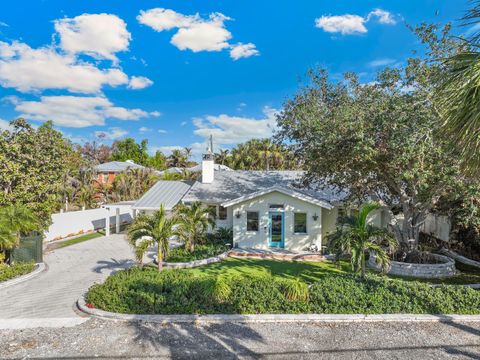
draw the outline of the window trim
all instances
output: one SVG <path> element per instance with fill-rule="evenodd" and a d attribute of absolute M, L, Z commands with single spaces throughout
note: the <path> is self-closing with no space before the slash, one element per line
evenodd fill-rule
<path fill-rule="evenodd" d="M 251 210 L 253 211 L 246 211 L 246 232 L 254 233 L 258 233 L 260 230 L 260 211 L 256 210 Z M 249 221 L 248 217 L 249 213 L 255 213 L 257 216 L 257 220 L 256 218 L 257 224 L 257 230 L 253 230 L 249 229 Z"/>
<path fill-rule="evenodd" d="M 308 212 L 298 211 L 293 213 L 293 233 L 296 235 L 307 235 L 308 233 Z M 305 232 L 297 232 L 295 228 L 295 218 L 297 214 L 304 214 L 305 216 Z"/>

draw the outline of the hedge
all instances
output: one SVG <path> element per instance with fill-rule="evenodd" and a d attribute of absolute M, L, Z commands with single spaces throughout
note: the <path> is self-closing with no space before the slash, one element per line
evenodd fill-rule
<path fill-rule="evenodd" d="M 231 277 L 194 276 L 187 270 L 165 270 L 160 273 L 153 269 L 146 268 L 142 269 L 134 268 L 113 274 L 102 284 L 97 284 L 91 287 L 87 295 L 87 302 L 100 309 L 113 312 L 136 314 L 247 314 L 280 313 L 376 314 L 391 313 L 440 314 L 480 314 L 480 292 L 470 288 L 455 286 L 442 286 L 435 289 L 423 283 L 389 279 L 375 275 L 370 276 L 364 281 L 352 275 L 333 275 L 325 276 L 308 288 L 306 284 L 297 279 L 287 279 L 269 276 L 241 276 Z"/>
<path fill-rule="evenodd" d="M 171 250 L 168 255 L 165 261 L 168 262 L 188 262 L 205 259 L 217 256 L 229 250 L 229 247 L 225 245 L 211 244 L 206 245 L 196 245 L 194 250 L 195 251 L 191 252 L 183 247 L 176 248 Z"/>
<path fill-rule="evenodd" d="M 21 263 L 15 264 L 11 266 L 4 264 L 0 264 L 0 282 L 4 281 L 9 280 L 16 277 L 27 274 L 33 271 L 35 267 L 35 263 L 33 262 L 28 262 L 26 263 Z"/>

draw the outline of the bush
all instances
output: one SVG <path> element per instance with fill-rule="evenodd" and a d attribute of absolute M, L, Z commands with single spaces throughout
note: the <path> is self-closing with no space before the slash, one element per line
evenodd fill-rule
<path fill-rule="evenodd" d="M 454 286 L 445 286 L 434 288 L 422 283 L 393 280 L 377 276 L 370 276 L 364 281 L 349 275 L 329 275 L 314 283 L 309 289 L 305 283 L 298 280 L 278 279 L 270 275 L 254 276 L 239 275 L 229 278 L 206 275 L 193 276 L 190 270 L 166 270 L 159 272 L 154 269 L 143 269 L 133 268 L 113 274 L 102 284 L 91 286 L 87 296 L 87 301 L 96 307 L 107 311 L 137 314 L 203 314 L 226 313 L 251 314 L 274 313 L 350 313 L 377 314 L 386 313 L 449 314 L 480 314 L 480 292 L 469 288 Z"/>
<path fill-rule="evenodd" d="M 18 276 L 24 275 L 29 273 L 33 271 L 35 267 L 35 263 L 33 262 L 29 262 L 25 263 L 21 263 L 15 264 L 11 266 L 4 264 L 0 264 L 0 282 L 4 281 L 9 280 Z"/>
<path fill-rule="evenodd" d="M 197 245 L 192 253 L 183 247 L 176 248 L 170 251 L 165 261 L 168 262 L 187 262 L 204 259 L 216 256 L 221 254 L 229 250 L 229 247 L 222 245 L 206 244 L 208 245 Z"/>

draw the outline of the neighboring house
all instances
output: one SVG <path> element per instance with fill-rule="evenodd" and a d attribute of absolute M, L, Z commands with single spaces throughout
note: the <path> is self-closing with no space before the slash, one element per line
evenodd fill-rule
<path fill-rule="evenodd" d="M 118 174 L 130 169 L 146 169 L 144 166 L 136 164 L 132 160 L 128 160 L 124 162 L 120 161 L 113 161 L 101 164 L 94 167 L 94 170 L 97 175 L 96 181 L 100 184 L 112 184 L 115 178 Z"/>
<path fill-rule="evenodd" d="M 147 212 L 157 210 L 162 203 L 170 211 L 180 202 L 189 203 L 199 201 L 209 206 L 215 206 L 217 227 L 233 228 L 234 247 L 249 248 L 283 248 L 293 251 L 303 251 L 315 244 L 320 249 L 327 234 L 334 231 L 341 203 L 346 194 L 328 190 L 316 191 L 302 187 L 299 183 L 304 173 L 296 171 L 215 171 L 213 154 L 210 150 L 203 158 L 201 166 L 201 180 L 192 183 L 177 181 L 159 181 L 139 200 L 134 204 L 133 209 Z M 370 220 L 378 225 L 385 226 L 385 216 L 380 212 Z"/>

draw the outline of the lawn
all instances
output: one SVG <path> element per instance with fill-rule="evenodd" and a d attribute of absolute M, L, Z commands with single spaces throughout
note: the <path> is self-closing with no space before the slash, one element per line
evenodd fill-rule
<path fill-rule="evenodd" d="M 344 260 L 337 265 L 330 261 L 318 262 L 289 262 L 270 260 L 244 259 L 228 258 L 221 262 L 202 267 L 195 268 L 188 271 L 196 275 L 208 275 L 230 277 L 237 275 L 255 275 L 270 274 L 274 276 L 291 279 L 297 278 L 307 283 L 313 283 L 326 275 L 339 274 L 345 274 L 350 272 L 350 263 Z M 408 281 L 418 281 L 426 283 L 439 284 L 463 284 L 480 283 L 480 272 L 478 273 L 461 273 L 455 277 L 442 279 L 428 279 L 406 278 L 395 276 L 391 276 L 391 278 L 402 279 Z M 372 270 L 368 272 L 374 273 Z"/>
<path fill-rule="evenodd" d="M 54 243 L 49 244 L 48 250 L 52 250 L 61 248 L 69 246 L 86 241 L 96 238 L 104 236 L 105 234 L 101 232 L 94 232 L 70 239 L 65 241 Z"/>

